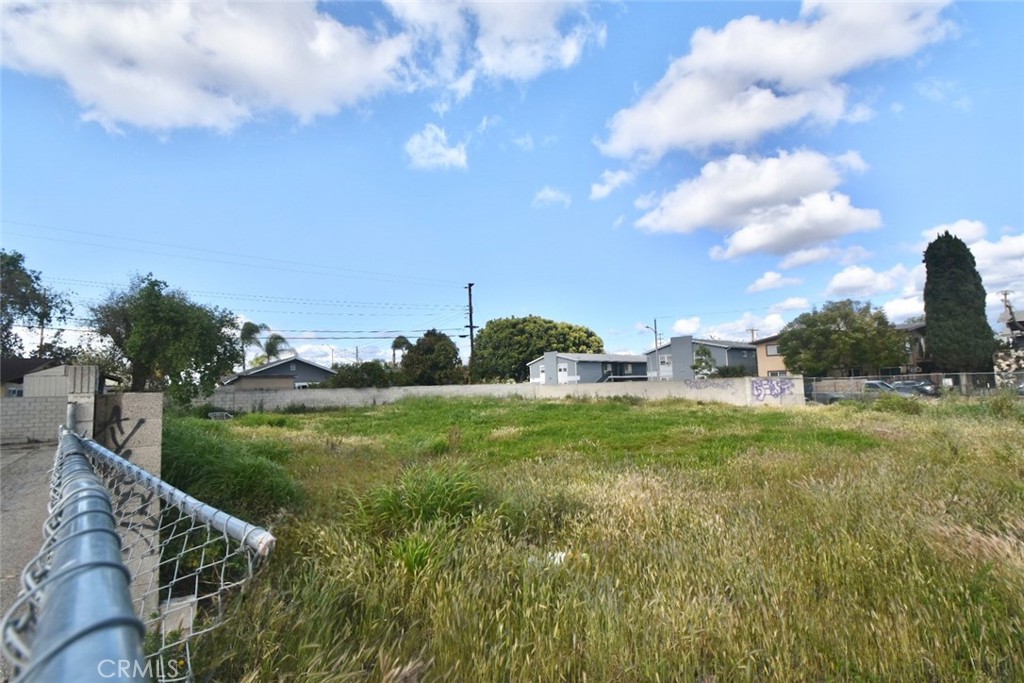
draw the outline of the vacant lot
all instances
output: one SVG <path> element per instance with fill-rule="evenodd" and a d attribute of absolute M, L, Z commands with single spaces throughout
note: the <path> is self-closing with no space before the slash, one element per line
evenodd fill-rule
<path fill-rule="evenodd" d="M 232 681 L 679 681 L 765 680 L 1011 681 L 1024 679 L 1024 406 L 1005 396 L 983 403 L 918 403 L 897 397 L 873 404 L 782 410 L 736 408 L 687 402 L 428 400 L 329 413 L 248 415 L 220 423 L 184 418 L 166 420 L 166 476 L 211 502 L 270 524 L 280 540 L 272 563 L 233 610 L 233 619 L 198 645 L 197 672 Z"/>

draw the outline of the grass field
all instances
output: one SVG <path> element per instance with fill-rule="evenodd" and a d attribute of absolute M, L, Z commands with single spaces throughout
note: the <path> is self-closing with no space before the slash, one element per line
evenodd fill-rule
<path fill-rule="evenodd" d="M 983 402 L 921 403 L 895 397 L 875 404 L 781 410 L 736 408 L 679 401 L 406 400 L 393 405 L 309 414 L 250 414 L 225 423 L 170 417 L 165 421 L 165 469 L 170 479 L 217 505 L 270 524 L 280 540 L 271 564 L 232 610 L 233 619 L 198 644 L 196 666 L 202 680 L 243 681 L 1015 681 L 1024 680 L 1024 405 L 1006 396 Z"/>

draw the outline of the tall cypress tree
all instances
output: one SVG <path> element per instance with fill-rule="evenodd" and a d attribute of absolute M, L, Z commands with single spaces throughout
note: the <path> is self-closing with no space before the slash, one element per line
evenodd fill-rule
<path fill-rule="evenodd" d="M 972 253 L 964 242 L 947 231 L 931 242 L 923 253 L 926 272 L 924 299 L 927 350 L 939 371 L 948 372 L 981 372 L 991 370 L 993 365 L 994 335 L 986 317 L 985 302 L 986 293 Z"/>

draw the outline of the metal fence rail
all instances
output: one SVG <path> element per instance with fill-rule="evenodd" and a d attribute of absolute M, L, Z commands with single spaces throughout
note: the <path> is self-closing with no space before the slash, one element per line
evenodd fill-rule
<path fill-rule="evenodd" d="M 95 443 L 62 428 L 51 480 L 51 498 L 42 549 L 22 573 L 23 592 L 3 619 L 3 651 L 14 672 L 16 682 L 158 680 L 164 682 L 193 680 L 192 651 L 194 638 L 220 624 L 226 598 L 249 579 L 271 554 L 275 538 L 267 531 L 201 502 Z"/>

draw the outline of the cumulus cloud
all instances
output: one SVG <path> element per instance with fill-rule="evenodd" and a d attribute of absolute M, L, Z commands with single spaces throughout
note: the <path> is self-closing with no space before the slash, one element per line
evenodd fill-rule
<path fill-rule="evenodd" d="M 969 244 L 984 238 L 988 230 L 983 222 L 975 220 L 960 219 L 952 223 L 939 225 L 922 231 L 921 235 L 924 239 L 920 246 L 922 250 L 932 241 L 940 235 L 948 232 Z"/>
<path fill-rule="evenodd" d="M 587 44 L 604 45 L 606 28 L 589 20 L 584 2 L 501 3 L 478 0 L 415 3 L 402 0 L 388 0 L 387 7 L 416 39 L 417 56 L 424 65 L 417 73 L 424 82 L 445 87 L 447 95 L 442 100 L 441 109 L 468 96 L 478 81 L 506 79 L 521 82 L 530 80 L 549 70 L 570 68 L 579 61 Z"/>
<path fill-rule="evenodd" d="M 4 67 L 63 81 L 84 112 L 82 117 L 116 131 L 123 124 L 161 131 L 197 126 L 227 132 L 252 119 L 271 112 L 285 111 L 304 122 L 360 104 L 386 92 L 440 88 L 449 100 L 440 110 L 470 94 L 479 78 L 525 82 L 548 70 L 575 66 L 587 44 L 604 44 L 604 26 L 592 23 L 581 3 L 496 3 L 477 1 L 442 3 L 393 2 L 384 5 L 396 20 L 395 28 L 385 28 L 385 21 L 368 28 L 346 24 L 313 0 L 296 0 L 286 3 L 215 0 L 199 3 L 182 0 L 165 2 L 71 3 L 4 2 L 2 6 L 2 58 Z"/>
<path fill-rule="evenodd" d="M 405 146 L 405 150 L 410 159 L 410 163 L 413 168 L 433 170 L 438 169 L 467 168 L 467 156 L 464 142 L 454 146 L 449 146 L 446 133 L 443 129 L 433 124 L 427 124 L 424 129 L 410 137 Z"/>
<path fill-rule="evenodd" d="M 784 311 L 800 311 L 812 308 L 810 302 L 806 297 L 791 297 L 773 305 L 770 310 L 773 313 L 778 313 Z"/>
<path fill-rule="evenodd" d="M 608 123 L 609 135 L 599 146 L 603 154 L 621 158 L 642 157 L 655 160 L 673 149 L 700 149 L 719 144 L 740 145 L 752 143 L 767 133 L 807 121 L 831 126 L 847 115 L 847 89 L 840 79 L 852 72 L 885 60 L 906 58 L 929 44 L 946 38 L 954 29 L 940 14 L 947 2 L 843 3 L 807 0 L 798 21 L 768 21 L 752 15 L 729 22 L 721 31 L 702 27 L 691 36 L 690 53 L 672 62 L 664 76 L 635 104 L 616 113 Z M 864 118 L 856 109 L 854 118 Z"/>
<path fill-rule="evenodd" d="M 783 151 L 776 157 L 760 158 L 737 154 L 706 164 L 698 177 L 683 182 L 659 199 L 652 199 L 653 205 L 636 223 L 637 227 L 654 232 L 691 232 L 702 227 L 727 232 L 726 246 L 713 248 L 711 254 L 716 259 L 727 259 L 755 252 L 762 252 L 780 255 L 809 249 L 848 234 L 878 228 L 882 223 L 878 211 L 853 207 L 848 196 L 832 190 L 841 183 L 843 170 L 863 170 L 867 164 L 853 151 L 833 158 L 807 149 L 790 153 Z"/>
<path fill-rule="evenodd" d="M 672 326 L 673 333 L 684 336 L 696 334 L 697 331 L 701 329 L 701 319 L 697 316 L 680 319 L 675 321 Z"/>
<path fill-rule="evenodd" d="M 850 266 L 833 276 L 826 290 L 827 294 L 831 296 L 848 297 L 868 297 L 881 293 L 892 291 L 898 288 L 908 275 L 906 268 L 902 264 L 898 264 L 888 271 L 878 272 L 869 267 L 859 266 Z"/>
<path fill-rule="evenodd" d="M 600 181 L 591 186 L 591 191 L 590 198 L 594 200 L 604 199 L 616 189 L 632 181 L 634 177 L 633 173 L 625 170 L 613 171 L 607 170 L 601 173 Z"/>
<path fill-rule="evenodd" d="M 161 130 L 194 126 L 227 131 L 265 111 L 284 110 L 307 122 L 400 86 L 404 62 L 413 47 L 407 35 L 389 36 L 346 25 L 317 10 L 315 2 L 270 3 L 186 2 L 136 3 L 3 3 L 3 66 L 64 81 L 84 111 L 83 118 L 114 130 L 121 123 Z"/>
<path fill-rule="evenodd" d="M 859 245 L 846 248 L 828 247 L 823 246 L 806 249 L 802 249 L 788 253 L 778 266 L 782 269 L 791 269 L 810 264 L 831 260 L 838 261 L 844 265 L 851 265 L 857 262 L 865 260 L 872 254 Z"/>
<path fill-rule="evenodd" d="M 772 271 L 766 272 L 746 289 L 750 293 L 781 288 L 799 284 L 803 281 L 797 278 L 789 278 L 783 277 L 780 273 Z"/>
<path fill-rule="evenodd" d="M 567 193 L 561 190 L 549 186 L 545 186 L 535 194 L 533 201 L 533 206 L 544 206 L 556 204 L 561 204 L 564 208 L 568 208 L 571 204 L 571 196 Z"/>
<path fill-rule="evenodd" d="M 786 323 L 779 313 L 770 313 L 766 316 L 760 316 L 747 312 L 741 318 L 737 320 L 706 327 L 701 332 L 702 337 L 714 339 L 740 341 L 748 341 L 753 337 L 758 338 L 772 335 L 781 330 Z"/>
<path fill-rule="evenodd" d="M 922 316 L 924 312 L 923 299 L 919 296 L 911 296 L 907 297 L 902 297 L 888 301 L 882 305 L 883 312 L 891 323 L 901 323 L 912 317 Z"/>

